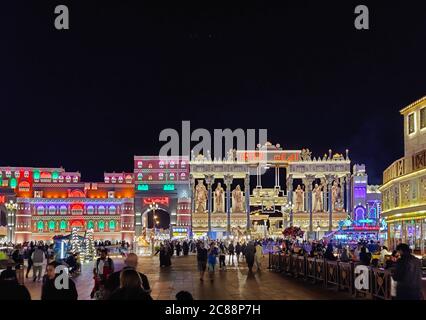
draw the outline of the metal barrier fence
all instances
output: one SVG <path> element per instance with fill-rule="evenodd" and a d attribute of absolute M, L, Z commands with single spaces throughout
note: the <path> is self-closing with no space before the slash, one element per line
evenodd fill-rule
<path fill-rule="evenodd" d="M 391 300 L 391 288 L 392 284 L 391 271 L 379 268 L 368 267 L 368 289 L 357 290 L 355 286 L 355 267 L 359 264 L 352 262 L 343 262 L 326 260 L 321 258 L 316 258 L 292 254 L 276 253 L 269 253 L 269 269 L 276 272 L 282 272 L 293 277 L 299 278 L 314 283 L 320 283 L 326 288 L 332 288 L 338 291 L 346 291 L 355 297 L 361 296 L 372 299 L 376 299 Z"/>

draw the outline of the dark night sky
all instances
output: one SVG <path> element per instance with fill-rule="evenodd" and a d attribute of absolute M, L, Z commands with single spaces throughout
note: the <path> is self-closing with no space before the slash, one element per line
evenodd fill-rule
<path fill-rule="evenodd" d="M 180 130 L 181 120 L 191 120 L 192 128 L 267 128 L 270 141 L 289 149 L 310 148 L 316 156 L 324 154 L 330 148 L 341 153 L 348 147 L 353 163 L 366 163 L 371 183 L 380 183 L 383 169 L 403 154 L 402 117 L 398 112 L 401 108 L 426 94 L 426 12 L 419 2 L 347 1 L 297 1 L 242 7 L 220 6 L 212 1 L 198 1 L 196 5 L 183 1 L 146 3 L 139 1 L 3 1 L 0 5 L 0 97 L 2 144 L 0 165 L 33 166 L 62 166 L 69 170 L 80 170 L 85 180 L 100 180 L 104 171 L 132 170 L 132 155 L 157 155 L 162 144 L 157 139 L 162 128 L 172 127 Z M 70 31 L 57 31 L 54 27 L 54 7 L 58 4 L 68 4 L 70 11 Z M 368 4 L 370 11 L 370 31 L 357 31 L 354 27 L 354 7 L 359 4 Z"/>

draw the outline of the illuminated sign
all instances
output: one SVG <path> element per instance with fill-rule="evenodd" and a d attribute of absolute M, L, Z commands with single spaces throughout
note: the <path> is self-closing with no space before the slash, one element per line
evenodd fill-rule
<path fill-rule="evenodd" d="M 0 204 L 4 204 L 6 201 L 6 200 L 5 196 L 0 196 Z"/>
<path fill-rule="evenodd" d="M 174 185 L 172 184 L 167 184 L 163 186 L 163 190 L 166 191 L 171 191 L 175 190 Z"/>
<path fill-rule="evenodd" d="M 276 151 L 270 150 L 272 151 L 246 151 L 237 153 L 237 161 L 248 162 L 270 161 L 285 162 L 294 162 L 300 160 L 300 152 L 296 151 Z"/>
<path fill-rule="evenodd" d="M 144 198 L 143 201 L 144 205 L 149 205 L 154 203 L 159 204 L 165 205 L 168 206 L 169 204 L 169 198 L 167 197 L 151 197 L 147 198 Z"/>

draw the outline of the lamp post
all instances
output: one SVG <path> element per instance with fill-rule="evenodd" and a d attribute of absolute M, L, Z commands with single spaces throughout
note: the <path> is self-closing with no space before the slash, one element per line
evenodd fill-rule
<path fill-rule="evenodd" d="M 16 220 L 16 216 L 15 212 L 16 212 L 18 206 L 17 203 L 12 200 L 8 201 L 10 202 L 5 203 L 5 206 L 8 212 L 7 221 L 7 239 L 8 241 L 13 243 L 14 241 L 14 235 Z"/>
<path fill-rule="evenodd" d="M 154 201 L 153 203 L 151 203 L 149 207 L 153 212 L 153 223 L 154 235 L 151 240 L 152 255 L 154 255 L 155 245 L 156 227 L 157 221 L 156 210 L 158 210 L 158 203 L 157 205 Z"/>

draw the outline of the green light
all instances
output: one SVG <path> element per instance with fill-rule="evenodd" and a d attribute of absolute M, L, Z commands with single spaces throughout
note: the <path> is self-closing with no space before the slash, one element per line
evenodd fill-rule
<path fill-rule="evenodd" d="M 145 184 L 141 184 L 137 186 L 137 190 L 140 191 L 148 191 L 149 189 L 149 185 Z"/>
<path fill-rule="evenodd" d="M 12 188 L 16 188 L 17 184 L 17 182 L 15 178 L 12 178 L 10 181 L 10 187 Z"/>
<path fill-rule="evenodd" d="M 171 191 L 175 190 L 174 185 L 175 184 L 167 184 L 163 186 L 163 190 L 166 191 Z"/>
<path fill-rule="evenodd" d="M 94 222 L 90 220 L 87 225 L 88 230 L 89 229 L 93 229 L 94 227 Z"/>
<path fill-rule="evenodd" d="M 60 223 L 60 228 L 61 230 L 65 230 L 66 228 L 66 221 L 62 220 Z"/>
<path fill-rule="evenodd" d="M 114 230 L 115 228 L 115 222 L 116 221 L 112 220 L 109 222 L 109 226 L 110 230 Z"/>
<path fill-rule="evenodd" d="M 55 228 L 55 222 L 53 221 L 49 221 L 49 228 L 50 230 L 54 230 Z"/>
<path fill-rule="evenodd" d="M 98 227 L 100 229 L 104 229 L 104 222 L 102 219 L 100 222 L 99 220 Z"/>
<path fill-rule="evenodd" d="M 39 180 L 40 178 L 40 172 L 39 170 L 35 170 L 33 173 L 33 177 L 35 180 Z"/>
<path fill-rule="evenodd" d="M 54 180 L 58 179 L 59 175 L 60 174 L 56 171 L 55 171 L 53 172 L 52 173 L 52 179 L 56 179 Z"/>

